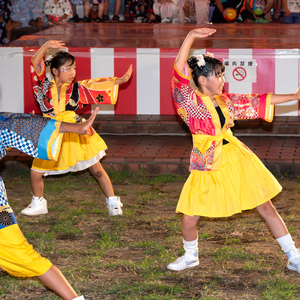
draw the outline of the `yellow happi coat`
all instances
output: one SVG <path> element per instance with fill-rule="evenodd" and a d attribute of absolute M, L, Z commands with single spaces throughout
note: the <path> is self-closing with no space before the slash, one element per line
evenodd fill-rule
<path fill-rule="evenodd" d="M 119 86 L 115 84 L 116 78 L 100 78 L 80 81 L 69 84 L 63 84 L 60 91 L 60 95 L 58 95 L 56 85 L 54 79 L 50 82 L 46 76 L 46 68 L 43 60 L 41 63 L 42 70 L 40 74 L 36 73 L 32 64 L 31 69 L 34 95 L 44 115 L 60 121 L 72 122 L 76 122 L 77 117 L 75 111 L 83 107 L 88 104 L 115 104 L 117 100 Z M 100 160 L 105 154 L 107 147 L 102 138 L 92 129 L 92 136 L 82 136 L 72 133 L 64 134 L 61 148 L 60 155 L 57 161 L 47 161 L 36 158 L 33 162 L 32 169 L 43 172 L 47 175 L 52 175 L 66 173 L 72 171 L 79 171 L 90 167 Z"/>

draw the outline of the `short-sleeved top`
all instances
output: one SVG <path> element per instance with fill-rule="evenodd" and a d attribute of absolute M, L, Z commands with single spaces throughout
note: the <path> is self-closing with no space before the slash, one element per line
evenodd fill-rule
<path fill-rule="evenodd" d="M 40 65 L 42 70 L 40 74 L 37 74 L 32 64 L 31 67 L 31 71 L 34 95 L 40 106 L 40 108 L 43 113 L 53 117 L 64 111 L 75 111 L 89 104 L 115 104 L 117 100 L 119 86 L 115 84 L 116 77 L 99 78 L 79 81 L 69 84 L 63 84 L 61 88 L 60 95 L 57 94 L 57 87 L 54 80 L 50 81 L 46 75 L 46 67 L 44 61 L 40 61 Z"/>
<path fill-rule="evenodd" d="M 172 92 L 177 112 L 189 128 L 193 136 L 202 136 L 203 139 L 220 136 L 225 133 L 229 128 L 234 126 L 234 120 L 239 119 L 256 119 L 261 118 L 267 121 L 271 122 L 273 118 L 273 105 L 271 105 L 271 94 L 249 94 L 245 95 L 239 94 L 232 94 L 224 93 L 220 95 L 216 95 L 215 98 L 225 118 L 225 123 L 222 127 L 218 113 L 209 97 L 199 92 L 194 90 L 189 86 L 190 80 L 189 74 L 181 74 L 175 66 L 172 77 Z M 190 170 L 211 171 L 213 166 L 216 142 L 214 140 L 204 152 L 199 151 L 198 147 L 193 147 L 190 160 Z M 250 151 L 248 148 L 239 141 L 246 149 Z"/>
<path fill-rule="evenodd" d="M 55 17 L 62 17 L 65 13 L 70 19 L 72 16 L 72 9 L 71 4 L 69 0 L 59 0 L 59 1 L 56 5 L 54 0 L 45 0 L 43 10 L 44 15 L 51 15 Z"/>
<path fill-rule="evenodd" d="M 12 8 L 11 19 L 14 21 L 18 21 L 22 23 L 21 27 L 31 26 L 28 24 L 30 20 L 34 20 L 38 18 L 43 18 L 42 8 L 41 10 L 38 5 L 37 0 L 13 0 L 12 3 Z"/>

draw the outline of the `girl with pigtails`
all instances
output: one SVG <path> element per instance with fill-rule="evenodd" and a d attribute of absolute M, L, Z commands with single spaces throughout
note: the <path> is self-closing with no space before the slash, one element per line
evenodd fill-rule
<path fill-rule="evenodd" d="M 75 111 L 89 104 L 115 104 L 118 96 L 118 87 L 130 79 L 132 72 L 132 65 L 122 78 L 113 77 L 90 79 L 81 81 L 73 82 L 76 74 L 76 62 L 74 56 L 64 51 L 59 51 L 54 54 L 49 61 L 44 61 L 44 57 L 48 49 L 66 49 L 65 44 L 60 41 L 51 40 L 45 43 L 35 54 L 32 58 L 31 71 L 34 95 L 45 117 L 49 117 L 58 120 L 69 122 L 80 122 L 80 118 L 75 113 Z M 48 213 L 47 202 L 44 198 L 44 187 L 43 176 L 63 174 L 69 172 L 74 172 L 89 169 L 101 187 L 106 197 L 107 206 L 110 215 L 115 216 L 122 214 L 122 204 L 119 197 L 115 196 L 111 181 L 107 174 L 100 163 L 100 159 L 105 155 L 106 145 L 102 138 L 92 129 L 92 134 L 88 138 L 79 136 L 71 133 L 64 135 L 61 150 L 61 154 L 57 161 L 47 161 L 40 159 L 34 159 L 31 171 L 31 182 L 33 193 L 33 197 L 29 206 L 21 211 L 23 215 L 34 216 Z M 46 75 L 46 64 L 49 65 L 53 78 L 51 82 Z"/>
<path fill-rule="evenodd" d="M 275 178 L 266 168 L 254 153 L 233 135 L 230 128 L 234 126 L 234 120 L 241 119 L 255 119 L 260 118 L 268 122 L 272 121 L 274 104 L 300 99 L 300 87 L 295 93 L 286 95 L 266 94 L 251 94 L 245 95 L 222 93 L 225 81 L 224 74 L 225 68 L 223 63 L 209 55 L 201 55 L 187 59 L 188 54 L 194 40 L 207 37 L 215 33 L 215 29 L 202 28 L 190 31 L 183 42 L 175 62 L 172 78 L 172 91 L 177 112 L 188 126 L 192 134 L 193 142 L 190 163 L 190 174 L 182 190 L 176 211 L 183 214 L 182 224 L 181 228 L 185 253 L 167 266 L 169 270 L 179 271 L 199 265 L 198 252 L 198 238 L 197 223 L 201 217 L 228 217 L 246 210 L 256 208 L 258 212 L 266 222 L 271 232 L 288 258 L 288 269 L 300 273 L 300 251 L 296 247 L 283 221 L 272 204 L 271 199 L 283 189 Z M 193 90 L 189 85 L 191 76 L 198 90 Z"/>

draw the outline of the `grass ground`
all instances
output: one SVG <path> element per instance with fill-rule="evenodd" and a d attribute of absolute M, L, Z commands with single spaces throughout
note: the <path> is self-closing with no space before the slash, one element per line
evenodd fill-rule
<path fill-rule="evenodd" d="M 86 300 L 97 299 L 211 299 L 273 299 L 300 299 L 300 274 L 287 270 L 286 265 L 287 261 L 263 220 L 252 210 L 229 218 L 217 219 L 202 218 L 199 224 L 200 266 L 181 272 L 171 272 L 166 269 L 167 264 L 183 254 L 180 230 L 181 216 L 175 213 L 176 204 L 186 176 L 174 176 L 170 175 L 151 177 L 146 174 L 114 173 L 110 174 L 117 195 L 121 195 L 124 206 L 124 215 L 120 217 L 109 217 L 105 205 L 105 198 L 91 175 L 87 172 L 79 174 L 51 177 L 45 179 L 45 196 L 49 204 L 49 214 L 32 218 L 23 216 L 19 212 L 31 201 L 29 170 L 18 174 L 5 174 L 4 178 L 10 203 L 14 210 L 19 224 L 25 236 L 38 252 L 49 259 L 60 268 L 77 292 L 84 295 Z M 56 295 L 42 286 L 35 278 L 22 279 L 9 276 L 6 272 L 0 270 L 0 300 L 49 299 L 60 299 Z M 298 246 L 300 246 L 299 215 L 300 207 L 300 185 L 297 179 L 281 178 L 280 182 L 285 190 L 274 199 L 274 204 L 285 221 Z"/>

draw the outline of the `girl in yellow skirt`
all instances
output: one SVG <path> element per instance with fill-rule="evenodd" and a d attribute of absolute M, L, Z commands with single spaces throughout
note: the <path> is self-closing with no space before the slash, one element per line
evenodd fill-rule
<path fill-rule="evenodd" d="M 84 296 L 78 296 L 59 269 L 55 266 L 47 259 L 38 254 L 28 242 L 22 233 L 18 225 L 13 211 L 8 202 L 5 187 L 2 179 L 0 176 L 0 267 L 13 276 L 24 277 L 30 277 L 37 276 L 42 283 L 61 297 L 66 300 L 84 300 Z M 98 107 L 88 121 L 80 124 L 70 124 L 41 117 L 22 114 L 4 113 L 0 113 L 0 159 L 5 156 L 7 147 L 13 147 L 18 149 L 31 156 L 46 159 L 57 159 L 60 151 L 63 134 L 71 132 L 75 134 L 91 134 L 90 128 L 98 110 Z"/>
<path fill-rule="evenodd" d="M 115 104 L 117 100 L 119 84 L 125 83 L 130 79 L 132 72 L 132 65 L 122 78 L 100 78 L 80 81 L 72 83 L 76 73 L 76 65 L 75 58 L 69 53 L 64 51 L 60 51 L 53 55 L 49 62 L 45 62 L 43 59 L 48 49 L 62 49 L 66 48 L 64 42 L 51 40 L 45 43 L 36 53 L 32 58 L 31 72 L 34 92 L 36 98 L 44 115 L 44 116 L 68 122 L 75 122 L 80 119 L 74 112 L 88 104 Z M 43 197 L 44 191 L 43 176 L 61 174 L 79 171 L 89 168 L 101 187 L 106 197 L 107 206 L 109 210 L 110 215 L 121 215 L 122 213 L 120 197 L 115 196 L 111 182 L 107 174 L 101 165 L 100 160 L 105 154 L 107 147 L 102 138 L 93 130 L 93 134 L 88 138 L 82 137 L 72 133 L 64 135 L 62 145 L 60 157 L 57 161 L 47 161 L 39 159 L 34 159 L 31 171 L 31 181 L 33 193 L 33 197 L 30 205 L 20 213 L 31 216 L 48 213 L 47 202 Z M 52 82 L 46 76 L 46 64 L 50 65 L 50 69 L 53 76 Z"/>
<path fill-rule="evenodd" d="M 200 28 L 190 31 L 183 43 L 176 59 L 172 79 L 172 90 L 177 112 L 189 127 L 193 138 L 193 146 L 190 162 L 190 175 L 183 188 L 176 211 L 183 213 L 182 226 L 183 243 L 185 251 L 184 255 L 168 265 L 168 269 L 178 271 L 198 265 L 198 238 L 197 223 L 200 217 L 227 217 L 245 210 L 256 208 L 259 213 L 265 220 L 271 232 L 287 256 L 289 261 L 287 267 L 292 270 L 300 273 L 300 251 L 294 247 L 294 243 L 283 221 L 272 204 L 270 200 L 281 191 L 282 187 L 257 157 L 245 145 L 232 135 L 230 127 L 234 126 L 234 119 L 252 119 L 261 118 L 270 122 L 273 117 L 273 105 L 290 101 L 300 99 L 300 87 L 295 94 L 283 95 L 268 94 L 256 95 L 252 94 L 244 95 L 221 93 L 225 82 L 224 73 L 225 68 L 222 62 L 214 58 L 210 54 L 187 58 L 190 49 L 195 39 L 207 37 L 215 32 L 215 29 Z M 189 85 L 190 81 L 190 71 L 198 90 L 193 90 Z M 186 64 L 187 59 L 189 69 Z"/>

